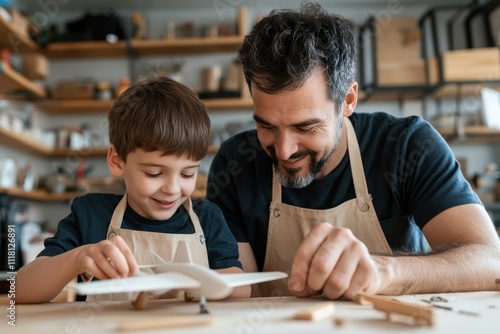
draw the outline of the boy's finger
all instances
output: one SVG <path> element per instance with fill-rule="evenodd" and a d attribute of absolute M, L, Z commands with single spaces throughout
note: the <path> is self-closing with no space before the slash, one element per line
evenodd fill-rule
<path fill-rule="evenodd" d="M 124 274 L 124 276 L 132 276 L 135 272 L 139 270 L 139 267 L 135 258 L 132 252 L 128 246 L 121 237 L 117 237 L 120 238 L 117 240 L 116 245 L 122 254 L 127 265 L 127 270 Z"/>

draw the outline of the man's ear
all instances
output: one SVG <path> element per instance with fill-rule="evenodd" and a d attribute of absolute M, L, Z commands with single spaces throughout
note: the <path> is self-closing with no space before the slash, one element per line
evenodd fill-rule
<path fill-rule="evenodd" d="M 111 145 L 109 149 L 108 150 L 107 157 L 107 161 L 108 167 L 112 176 L 116 177 L 120 177 L 123 176 L 123 168 L 124 162 L 119 156 L 114 145 Z"/>
<path fill-rule="evenodd" d="M 357 82 L 353 82 L 348 92 L 345 100 L 343 104 L 343 113 L 344 117 L 349 117 L 354 111 L 357 104 L 358 96 L 358 84 Z"/>

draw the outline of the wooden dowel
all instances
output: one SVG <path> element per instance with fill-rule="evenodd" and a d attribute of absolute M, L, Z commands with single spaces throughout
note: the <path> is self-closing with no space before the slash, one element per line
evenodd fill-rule
<path fill-rule="evenodd" d="M 316 321 L 324 319 L 333 315 L 335 310 L 333 302 L 330 301 L 326 302 L 322 302 L 308 309 L 295 313 L 294 317 L 295 319 L 304 320 Z"/>
<path fill-rule="evenodd" d="M 117 327 L 117 331 L 125 332 L 130 331 L 138 331 L 142 330 L 164 328 L 187 327 L 197 326 L 208 325 L 212 322 L 212 317 L 205 315 L 201 315 L 199 316 L 167 316 L 143 318 L 130 320 L 126 320 L 118 323 Z"/>

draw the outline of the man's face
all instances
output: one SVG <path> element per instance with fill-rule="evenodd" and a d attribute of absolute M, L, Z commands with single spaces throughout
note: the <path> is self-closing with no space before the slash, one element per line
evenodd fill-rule
<path fill-rule="evenodd" d="M 273 160 L 275 170 L 279 180 L 283 186 L 294 188 L 302 188 L 311 183 L 314 179 L 326 176 L 333 170 L 335 166 L 331 158 L 340 142 L 341 138 L 343 117 L 336 112 L 334 102 L 329 99 L 327 93 L 327 86 L 324 75 L 321 71 L 317 69 L 302 87 L 293 91 L 270 95 L 253 88 L 252 93 L 254 104 L 254 118 L 257 124 L 258 137 L 264 149 Z"/>

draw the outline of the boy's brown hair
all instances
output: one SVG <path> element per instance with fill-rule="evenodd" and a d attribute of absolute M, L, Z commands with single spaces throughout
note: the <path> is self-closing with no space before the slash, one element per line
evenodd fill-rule
<path fill-rule="evenodd" d="M 164 76 L 156 76 L 136 83 L 120 95 L 113 104 L 108 114 L 109 132 L 110 142 L 114 145 L 119 156 L 125 162 L 127 154 L 139 148 L 147 152 L 161 151 L 166 155 L 186 156 L 195 161 L 199 161 L 206 155 L 210 142 L 210 120 L 205 107 L 203 103 L 193 91 L 184 85 Z"/>

